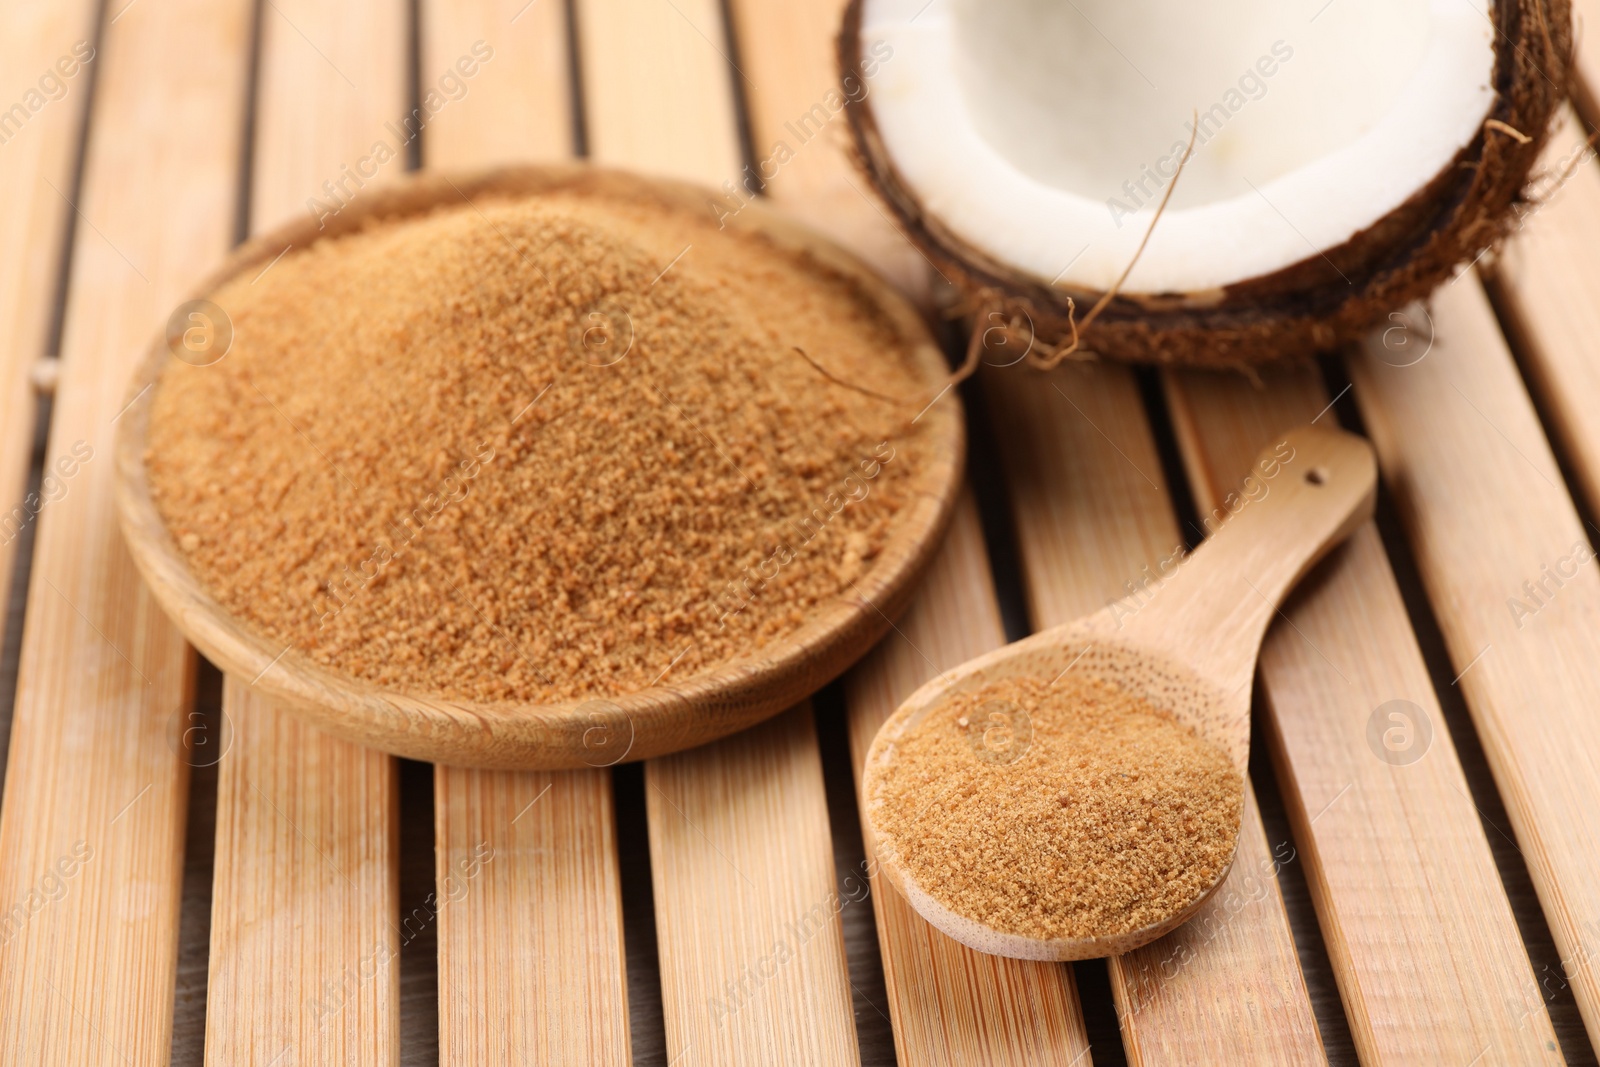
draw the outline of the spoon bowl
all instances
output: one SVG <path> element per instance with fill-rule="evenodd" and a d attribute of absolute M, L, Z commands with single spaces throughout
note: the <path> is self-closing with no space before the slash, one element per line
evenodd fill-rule
<path fill-rule="evenodd" d="M 1286 594 L 1309 569 L 1372 514 L 1377 469 L 1370 447 L 1360 438 L 1335 430 L 1304 426 L 1262 453 L 1241 493 L 1230 497 L 1230 519 L 1190 557 L 1164 565 L 1147 586 L 1091 615 L 1039 633 L 968 662 L 928 682 L 909 697 L 879 730 L 864 763 L 862 793 L 878 867 L 920 914 L 943 932 L 980 951 L 1026 959 L 1071 960 L 1124 953 L 1158 938 L 1190 918 L 1226 878 L 1237 849 L 1237 824 L 1230 857 L 1199 897 L 1141 928 L 1070 938 L 1042 938 L 994 926 L 979 915 L 958 913 L 938 898 L 937 887 L 919 884 L 901 859 L 901 843 L 885 830 L 884 776 L 908 739 L 960 694 L 973 693 L 1009 678 L 1054 682 L 1078 670 L 1132 695 L 1224 752 L 1241 777 L 1245 774 L 1250 736 L 1251 683 L 1262 636 Z M 1019 708 L 991 713 L 974 756 L 1004 763 L 1020 758 L 1032 729 Z"/>

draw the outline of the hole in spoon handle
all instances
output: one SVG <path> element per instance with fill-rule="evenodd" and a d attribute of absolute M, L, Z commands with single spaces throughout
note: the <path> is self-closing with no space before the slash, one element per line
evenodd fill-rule
<path fill-rule="evenodd" d="M 1241 485 L 1223 499 L 1226 518 L 1149 599 L 1128 624 L 1133 636 L 1197 667 L 1231 691 L 1251 678 L 1261 637 L 1287 593 L 1312 566 L 1371 516 L 1376 489 L 1376 464 L 1371 448 L 1363 438 L 1335 429 L 1307 425 L 1288 432 L 1264 448 Z"/>

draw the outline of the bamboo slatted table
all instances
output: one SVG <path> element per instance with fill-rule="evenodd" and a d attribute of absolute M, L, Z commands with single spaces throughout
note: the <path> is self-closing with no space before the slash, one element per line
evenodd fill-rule
<path fill-rule="evenodd" d="M 116 531 L 109 457 L 128 372 L 181 297 L 238 240 L 300 211 L 330 211 L 411 166 L 464 168 L 575 155 L 704 182 L 735 212 L 751 185 L 851 246 L 930 308 L 939 280 L 875 205 L 847 161 L 830 49 L 840 0 L 344 0 L 13 0 L 0 10 L 0 110 L 0 176 L 0 502 L 9 732 L 0 813 L 0 1064 L 799 1064 L 1592 1063 L 1600 1036 L 1600 567 L 1600 409 L 1600 167 L 1582 145 L 1600 90 L 1600 49 L 1581 50 L 1578 104 L 1550 148 L 1550 172 L 1568 174 L 1508 244 L 1340 361 L 1277 368 L 1257 381 L 1082 364 L 1049 374 L 990 366 L 966 396 L 975 424 L 972 485 L 918 601 L 879 648 L 813 702 L 720 743 L 639 766 L 560 774 L 476 772 L 409 764 L 324 737 L 198 662 L 141 587 Z M 1384 507 L 1287 607 L 1262 650 L 1251 796 L 1235 872 L 1198 918 L 1162 941 L 1108 963 L 1038 964 L 979 956 L 930 930 L 865 865 L 851 778 L 879 721 L 919 682 L 1014 635 L 1081 615 L 1146 582 L 1145 568 L 1210 531 L 1256 447 L 1289 424 L 1338 419 L 1371 435 L 1386 479 Z"/>

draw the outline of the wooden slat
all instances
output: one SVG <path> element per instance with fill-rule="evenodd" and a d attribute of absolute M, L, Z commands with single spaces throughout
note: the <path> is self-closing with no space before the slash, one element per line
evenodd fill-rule
<path fill-rule="evenodd" d="M 238 741 L 220 768 L 207 1025 L 207 1058 L 227 1063 L 315 1062 L 393 1064 L 398 1058 L 398 891 L 395 860 L 396 781 L 392 758 L 320 735 L 250 692 L 242 678 L 225 680 L 224 711 L 232 718 Z M 323 182 L 340 183 L 359 197 L 359 187 L 347 178 L 381 139 L 400 152 L 370 180 L 381 181 L 404 168 L 404 147 L 384 123 L 400 125 L 406 116 L 406 7 L 398 0 L 327 4 L 312 0 L 271 0 L 263 5 L 250 224 L 256 233 L 305 210 L 310 199 L 329 200 Z M 330 993 L 322 981 L 353 990 L 336 1011 L 326 1010 Z"/>
<path fill-rule="evenodd" d="M 170 1045 L 188 766 L 177 749 L 192 688 L 194 657 L 144 589 L 120 541 L 113 498 L 112 440 L 133 364 L 189 285 L 228 247 L 248 50 L 248 4 L 173 0 L 125 12 L 106 31 L 99 59 L 98 117 L 88 151 L 69 287 L 62 370 L 46 461 L 80 458 L 60 497 L 40 516 L 0 829 L 0 1063 L 166 1063 Z M 62 149 L 46 145 L 75 102 L 61 101 L 62 114 L 40 113 L 0 155 L 34 153 L 40 179 L 59 180 Z M 64 10 L 56 48 L 68 49 L 82 18 Z M 18 326 L 38 332 L 41 309 L 23 311 Z M 5 257 L 54 255 L 6 245 Z M 182 204 L 181 224 L 153 204 Z M 70 91 L 85 95 L 88 75 L 81 72 Z M 33 280 L 33 299 L 45 299 L 43 278 Z M 24 239 L 50 243 L 48 226 Z M 57 217 L 54 207 L 40 200 L 45 221 Z"/>
<path fill-rule="evenodd" d="M 871 886 L 899 1062 L 918 1065 L 1003 1064 L 1087 1067 L 1092 1062 L 1071 968 L 1060 964 L 1017 960 L 975 952 L 931 927 L 871 866 Z M 845 680 L 852 754 L 858 784 L 866 753 L 879 727 L 907 695 L 933 675 L 1005 643 L 975 505 L 968 492 L 956 512 L 950 535 L 912 607 L 896 628 Z"/>
<path fill-rule="evenodd" d="M 220 772 L 206 1047 L 209 1062 L 267 1065 L 277 1063 L 381 1064 L 398 1062 L 398 957 L 395 763 L 388 758 L 352 758 L 349 746 L 286 714 L 242 686 L 233 685 L 224 705 L 233 723 L 234 744 Z"/>
<path fill-rule="evenodd" d="M 748 78 L 742 83 L 755 154 L 750 173 L 769 196 L 793 210 L 799 218 L 856 251 L 914 300 L 927 302 L 930 266 L 868 191 L 867 182 L 847 158 L 849 136 L 834 46 L 845 4 L 842 0 L 799 0 L 781 4 L 757 0 L 731 0 L 741 64 Z M 735 211 L 744 195 L 737 180 L 723 204 Z M 858 96 L 871 93 L 870 81 L 852 90 Z"/>
<path fill-rule="evenodd" d="M 440 1061 L 451 1064 L 577 1063 L 627 1064 L 629 1044 L 620 888 L 610 772 L 532 773 L 476 771 L 440 766 L 435 769 L 435 848 L 437 884 Z M 472 168 L 507 162 L 569 157 L 572 143 L 565 8 L 560 4 L 505 0 L 429 0 L 423 6 L 421 81 L 426 87 L 455 69 L 467 92 L 439 113 L 425 130 L 424 164 L 434 168 Z M 459 63 L 479 41 L 493 53 L 471 78 L 460 78 Z"/>
<path fill-rule="evenodd" d="M 439 921 L 439 1018 L 441 1063 L 459 1064 L 581 1063 L 599 1065 L 628 1063 L 629 1047 L 620 893 L 610 775 L 604 772 L 514 773 L 437 768 L 435 792 L 438 887 L 434 904 Z"/>
<path fill-rule="evenodd" d="M 809 704 L 735 737 L 646 765 L 645 775 L 667 1050 L 673 1064 L 856 1064 L 859 1057 L 838 906 L 823 778 Z M 580 0 L 577 6 L 586 131 L 595 160 L 718 184 L 737 178 L 741 164 L 735 126 L 734 87 L 725 29 L 716 0 L 687 0 L 641 5 L 619 0 Z"/>
<path fill-rule="evenodd" d="M 467 169 L 501 164 L 570 158 L 574 143 L 568 26 L 565 5 L 541 0 L 421 0 L 419 87 L 423 93 L 439 88 L 453 72 L 461 90 L 446 84 L 447 97 L 461 93 L 428 121 L 422 140 L 424 167 Z M 491 58 L 475 63 L 474 46 Z"/>
<path fill-rule="evenodd" d="M 847 905 L 836 890 L 820 760 L 809 704 L 800 706 L 727 740 L 649 763 L 645 776 L 669 1063 L 677 1064 L 744 1063 L 808 1065 L 859 1064 L 838 910 Z"/>
<path fill-rule="evenodd" d="M 1531 207 L 1516 235 L 1506 243 L 1485 280 L 1521 356 L 1521 362 L 1551 422 L 1550 430 L 1570 460 L 1577 490 L 1592 511 L 1600 508 L 1600 411 L 1594 401 L 1600 394 L 1600 173 L 1576 117 L 1568 111 L 1541 159 L 1546 199 Z M 1571 175 L 1557 187 L 1559 175 Z M 1426 321 L 1416 324 L 1425 332 Z"/>
<path fill-rule="evenodd" d="M 1113 366 L 1068 366 L 1044 376 L 1020 366 L 987 375 L 1012 494 L 1032 619 L 1040 627 L 1067 622 L 1128 593 L 1125 582 L 1141 582 L 1141 568 L 1169 557 L 1182 543 L 1144 411 L 1131 373 Z M 1291 842 L 1268 842 L 1252 793 L 1249 789 L 1235 865 L 1220 891 L 1187 925 L 1145 948 L 1109 961 L 1128 1058 L 1132 1063 L 1317 1063 L 1326 1061 L 1275 877 L 1276 865 L 1294 856 Z"/>
<path fill-rule="evenodd" d="M 35 398 L 29 376 L 46 349 L 66 225 L 72 210 L 65 196 L 71 195 L 78 134 L 89 98 L 95 59 L 82 65 L 73 51 L 92 56 L 95 3 L 29 0 L 7 4 L 0 14 L 0 71 L 7 72 L 6 108 L 21 102 L 26 116 L 20 123 L 14 110 L 0 117 L 0 308 L 0 604 L 8 603 L 15 551 L 33 510 L 24 500 L 33 438 Z M 53 101 L 40 91 L 37 79 L 53 75 L 65 92 Z M 23 97 L 30 88 L 37 94 L 30 102 Z M 0 639 L 4 639 L 4 619 L 0 617 Z"/>
<path fill-rule="evenodd" d="M 1288 624 L 1271 629 L 1261 653 L 1262 728 L 1271 751 L 1358 1052 L 1364 1064 L 1562 1062 L 1544 1005 L 1520 1003 L 1535 978 L 1376 527 L 1369 521 L 1283 608 Z M 1201 515 L 1223 521 L 1227 494 L 1239 488 L 1260 451 L 1296 425 L 1329 417 L 1328 398 L 1314 366 L 1264 371 L 1256 387 L 1238 376 L 1170 372 L 1165 381 L 1177 434 Z M 1257 472 L 1255 484 L 1274 490 Z"/>
<path fill-rule="evenodd" d="M 750 80 L 744 97 L 766 194 L 859 253 L 918 301 L 928 299 L 928 265 L 894 228 L 846 156 L 847 137 L 833 47 L 843 3 L 833 0 L 778 5 L 751 0 L 735 0 L 733 12 L 742 64 Z M 1070 968 L 994 957 L 972 951 L 931 928 L 875 872 L 870 880 L 898 1056 L 903 1063 L 1088 1064 L 1087 1041 Z M 851 740 L 857 776 L 870 739 L 901 699 L 933 674 L 1005 642 L 976 513 L 969 494 L 921 595 L 891 636 L 847 680 Z M 731 195 L 723 206 L 736 210 L 740 201 Z"/>
<path fill-rule="evenodd" d="M 357 197 L 366 184 L 384 181 L 405 171 L 408 150 L 402 134 L 411 111 L 407 92 L 408 12 L 403 0 L 356 0 L 335 4 L 306 0 L 262 0 L 260 50 L 249 226 L 253 235 L 268 230 L 294 215 L 317 214 L 310 201 L 332 202 L 329 184 Z M 392 150 L 393 157 L 376 168 L 376 177 L 366 178 L 357 170 L 379 140 Z"/>
<path fill-rule="evenodd" d="M 1567 974 L 1591 1040 L 1600 1042 L 1600 811 L 1600 604 L 1600 568 L 1482 288 L 1470 272 L 1435 293 L 1430 309 L 1436 337 L 1426 357 L 1407 366 L 1377 335 L 1350 361 L 1355 390 L 1419 570 L 1505 805 Z M 1539 989 L 1529 989 L 1529 1000 L 1543 1000 Z"/>
<path fill-rule="evenodd" d="M 576 0 L 585 125 L 590 155 L 597 161 L 697 181 L 714 188 L 739 179 L 744 165 L 737 134 L 734 79 L 742 77 L 731 66 L 725 27 L 717 0 L 686 0 L 641 4 L 623 0 Z"/>

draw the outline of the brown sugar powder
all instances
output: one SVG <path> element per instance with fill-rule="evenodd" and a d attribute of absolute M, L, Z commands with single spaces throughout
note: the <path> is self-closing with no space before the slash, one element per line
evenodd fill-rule
<path fill-rule="evenodd" d="M 973 692 L 954 695 L 898 741 L 893 759 L 885 762 L 870 802 L 880 850 L 889 849 L 917 886 L 957 914 L 1002 932 L 1041 940 L 1133 932 L 1183 909 L 1211 887 L 1233 856 L 1242 807 L 1242 779 L 1222 750 L 1113 684 L 1081 672 L 1070 672 L 1054 683 L 1026 678 L 1003 679 Z"/>
<path fill-rule="evenodd" d="M 234 322 L 233 349 L 214 366 L 169 365 L 153 399 L 146 461 L 153 498 L 190 568 L 218 601 L 273 642 L 376 685 L 464 700 L 542 702 L 624 693 L 726 664 L 792 632 L 869 570 L 912 491 L 925 444 L 910 409 L 833 383 L 793 351 L 797 346 L 842 379 L 891 398 L 928 394 L 907 337 L 848 279 L 758 236 L 719 231 L 706 215 L 581 191 L 455 207 L 318 242 L 211 294 Z"/>

